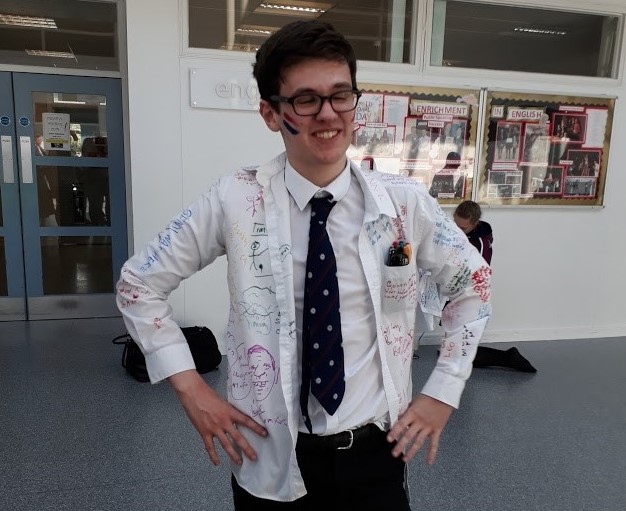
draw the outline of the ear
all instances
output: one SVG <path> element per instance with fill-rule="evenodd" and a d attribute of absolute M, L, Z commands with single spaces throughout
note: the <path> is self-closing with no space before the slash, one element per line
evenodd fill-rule
<path fill-rule="evenodd" d="M 261 116 L 270 130 L 274 132 L 280 132 L 280 114 L 272 106 L 268 101 L 261 99 L 259 106 L 259 112 Z"/>

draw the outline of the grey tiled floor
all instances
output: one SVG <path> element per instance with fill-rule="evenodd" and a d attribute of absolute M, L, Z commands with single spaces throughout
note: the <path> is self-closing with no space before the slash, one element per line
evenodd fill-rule
<path fill-rule="evenodd" d="M 232 510 L 228 466 L 212 467 L 203 446 L 168 386 L 136 383 L 120 367 L 121 348 L 110 344 L 110 339 L 124 330 L 120 319 L 58 321 L 0 323 L 0 510 L 14 511 L 77 510 L 196 510 L 213 511 Z M 410 465 L 411 508 L 417 511 L 622 511 L 626 510 L 626 338 L 523 343 L 517 346 L 540 371 L 535 375 L 495 369 L 475 369 L 460 408 L 453 416 L 444 434 L 437 464 L 428 468 L 421 456 Z M 436 346 L 423 346 L 414 368 L 415 387 L 420 388 L 436 358 Z M 222 369 L 204 376 L 211 383 L 223 389 L 226 372 Z"/>

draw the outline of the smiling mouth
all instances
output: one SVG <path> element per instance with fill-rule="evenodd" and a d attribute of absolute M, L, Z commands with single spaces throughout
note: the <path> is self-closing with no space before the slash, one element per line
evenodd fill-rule
<path fill-rule="evenodd" d="M 325 131 L 316 133 L 315 136 L 318 138 L 326 139 L 330 139 L 334 137 L 338 134 L 339 130 L 335 130 L 331 131 Z"/>

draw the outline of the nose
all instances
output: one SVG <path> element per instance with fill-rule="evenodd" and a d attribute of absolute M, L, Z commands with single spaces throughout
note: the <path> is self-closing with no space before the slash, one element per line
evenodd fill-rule
<path fill-rule="evenodd" d="M 321 119 L 328 118 L 335 118 L 338 114 L 334 110 L 331 103 L 330 98 L 322 98 L 322 102 L 320 111 L 316 116 Z"/>

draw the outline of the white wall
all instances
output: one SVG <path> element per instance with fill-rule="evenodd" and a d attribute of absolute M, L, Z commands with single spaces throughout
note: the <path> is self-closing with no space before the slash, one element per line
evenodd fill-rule
<path fill-rule="evenodd" d="M 626 284 L 624 256 L 626 252 L 626 175 L 622 164 L 626 159 L 626 105 L 618 99 L 615 112 L 604 208 L 487 208 L 483 216 L 495 229 L 493 294 L 494 314 L 485 336 L 484 341 L 512 341 L 614 336 L 626 336 L 626 303 L 620 295 Z M 228 110 L 191 109 L 189 102 L 189 70 L 193 68 L 210 69 L 216 62 L 215 57 L 184 54 L 181 46 L 182 10 L 176 1 L 127 0 L 130 138 L 132 198 L 133 242 L 137 248 L 158 232 L 186 203 L 190 202 L 218 176 L 239 166 L 266 161 L 283 148 L 279 136 L 268 131 L 257 113 Z M 572 81 L 564 78 L 558 86 L 522 76 L 489 76 L 485 73 L 460 73 L 454 77 L 419 74 L 410 66 L 384 66 L 363 62 L 358 75 L 359 82 L 423 85 L 485 87 L 553 93 L 626 96 L 626 85 L 590 86 L 588 80 Z M 219 338 L 225 332 L 228 304 L 224 261 L 219 261 L 185 282 L 169 299 L 181 324 L 201 324 L 210 326 Z M 238 61 L 242 70 L 250 70 L 250 61 Z"/>

